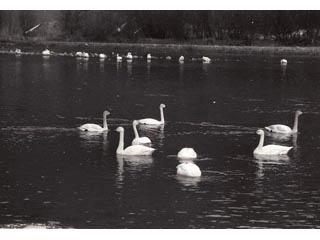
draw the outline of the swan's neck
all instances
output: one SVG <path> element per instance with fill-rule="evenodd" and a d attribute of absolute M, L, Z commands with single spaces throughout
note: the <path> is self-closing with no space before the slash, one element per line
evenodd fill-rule
<path fill-rule="evenodd" d="M 259 143 L 257 147 L 258 149 L 259 147 L 259 149 L 263 147 L 264 141 L 264 134 L 261 134 L 260 137 Z"/>
<path fill-rule="evenodd" d="M 120 132 L 119 137 L 119 143 L 118 147 L 116 151 L 117 154 L 121 154 L 123 152 L 124 148 L 124 132 Z"/>
<path fill-rule="evenodd" d="M 139 136 L 136 125 L 134 124 L 133 123 L 133 127 L 135 138 L 139 138 Z"/>
<path fill-rule="evenodd" d="M 293 127 L 292 131 L 295 132 L 299 131 L 298 130 L 298 119 L 299 115 L 297 114 L 295 114 L 294 124 Z"/>
<path fill-rule="evenodd" d="M 162 106 L 160 109 L 160 118 L 161 116 L 160 121 L 163 125 L 165 121 L 164 118 L 164 114 Z"/>
<path fill-rule="evenodd" d="M 108 130 L 107 119 L 107 114 L 104 113 L 103 116 L 103 129 Z"/>

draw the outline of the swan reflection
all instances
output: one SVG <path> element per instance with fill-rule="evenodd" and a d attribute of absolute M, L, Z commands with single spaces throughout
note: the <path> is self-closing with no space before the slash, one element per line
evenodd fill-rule
<path fill-rule="evenodd" d="M 186 187 L 196 187 L 199 185 L 197 184 L 201 182 L 201 177 L 188 177 L 180 175 L 177 175 L 176 178 L 179 183 Z"/>

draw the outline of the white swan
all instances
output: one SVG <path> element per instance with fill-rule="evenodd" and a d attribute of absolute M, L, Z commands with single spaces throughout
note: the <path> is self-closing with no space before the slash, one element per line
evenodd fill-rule
<path fill-rule="evenodd" d="M 42 51 L 42 55 L 44 56 L 48 56 L 52 54 L 51 53 L 49 49 L 46 49 Z"/>
<path fill-rule="evenodd" d="M 289 150 L 291 150 L 293 147 L 282 146 L 278 145 L 269 145 L 263 146 L 264 142 L 264 131 L 260 129 L 256 132 L 260 137 L 259 143 L 258 145 L 255 149 L 253 153 L 255 155 L 266 155 L 264 156 L 271 155 L 283 155 L 288 154 Z"/>
<path fill-rule="evenodd" d="M 182 148 L 178 153 L 177 157 L 180 158 L 184 159 L 188 159 L 197 158 L 197 154 L 194 150 L 193 148 Z"/>
<path fill-rule="evenodd" d="M 119 63 L 120 62 L 122 61 L 122 57 L 120 56 L 119 55 L 117 52 L 116 59 Z"/>
<path fill-rule="evenodd" d="M 77 57 L 82 57 L 83 52 L 82 54 L 82 52 L 76 52 L 75 55 Z"/>
<path fill-rule="evenodd" d="M 140 123 L 136 120 L 134 120 L 133 123 L 133 128 L 135 136 L 135 137 L 132 142 L 132 146 L 133 145 L 150 144 L 151 142 L 151 140 L 147 137 L 139 137 L 138 130 L 137 132 L 137 128 L 136 126 Z"/>
<path fill-rule="evenodd" d="M 149 118 L 142 119 L 138 120 L 140 124 L 153 125 L 163 125 L 165 123 L 163 109 L 164 108 L 166 107 L 165 104 L 160 104 L 160 115 L 161 119 L 160 121 L 155 119 Z"/>
<path fill-rule="evenodd" d="M 147 56 L 147 60 L 151 60 L 152 57 L 150 53 L 148 53 Z"/>
<path fill-rule="evenodd" d="M 179 58 L 179 62 L 182 63 L 184 62 L 184 56 L 180 56 Z"/>
<path fill-rule="evenodd" d="M 16 48 L 15 50 L 15 54 L 20 55 L 22 53 L 21 49 Z"/>
<path fill-rule="evenodd" d="M 126 57 L 128 60 L 132 60 L 133 58 L 132 54 L 130 53 L 132 52 L 128 52 Z"/>
<path fill-rule="evenodd" d="M 99 126 L 101 125 L 93 124 L 89 123 L 81 125 L 79 128 L 82 131 L 96 132 L 100 132 L 107 131 L 108 129 L 107 121 L 106 117 L 111 113 L 108 111 L 104 111 L 103 114 L 103 127 Z"/>
<path fill-rule="evenodd" d="M 211 61 L 212 60 L 208 57 L 203 56 L 202 59 L 203 63 L 210 63 Z"/>
<path fill-rule="evenodd" d="M 119 155 L 141 156 L 150 156 L 156 150 L 153 148 L 142 145 L 136 145 L 130 146 L 124 149 L 124 131 L 123 127 L 119 127 L 115 130 L 118 131 L 120 133 L 119 142 L 118 149 L 117 147 L 116 153 Z"/>
<path fill-rule="evenodd" d="M 295 113 L 295 115 L 294 124 L 292 129 L 288 126 L 280 124 L 271 125 L 264 128 L 267 130 L 267 131 L 275 133 L 288 134 L 293 134 L 298 132 L 298 120 L 299 116 L 303 113 L 301 111 L 297 110 Z"/>
<path fill-rule="evenodd" d="M 107 55 L 106 57 L 106 54 L 102 53 L 99 54 L 99 59 L 102 60 L 106 59 Z"/>
<path fill-rule="evenodd" d="M 190 177 L 200 177 L 201 175 L 201 171 L 199 167 L 195 164 L 192 162 L 184 162 L 180 164 L 176 167 L 177 169 L 177 174 L 180 175 Z"/>
<path fill-rule="evenodd" d="M 166 56 L 166 60 L 172 60 L 172 57 L 170 56 Z"/>
<path fill-rule="evenodd" d="M 283 65 L 287 65 L 287 63 L 288 63 L 286 59 L 281 59 L 280 64 Z"/>
<path fill-rule="evenodd" d="M 83 52 L 82 55 L 83 58 L 89 58 L 90 57 L 89 53 L 85 52 Z"/>

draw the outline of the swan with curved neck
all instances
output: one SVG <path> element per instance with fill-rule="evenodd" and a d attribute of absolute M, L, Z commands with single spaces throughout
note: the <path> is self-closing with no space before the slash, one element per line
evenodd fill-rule
<path fill-rule="evenodd" d="M 151 54 L 149 52 L 147 55 L 147 60 L 151 60 L 152 58 Z"/>
<path fill-rule="evenodd" d="M 155 119 L 149 118 L 142 119 L 138 120 L 140 124 L 153 125 L 163 125 L 165 123 L 164 116 L 163 108 L 167 107 L 164 105 L 166 104 L 160 104 L 160 121 Z"/>
<path fill-rule="evenodd" d="M 303 113 L 301 111 L 297 110 L 295 114 L 295 117 L 293 127 L 292 129 L 288 126 L 280 124 L 271 125 L 264 128 L 267 130 L 267 131 L 276 133 L 289 134 L 293 134 L 298 132 L 298 120 L 299 116 Z"/>
<path fill-rule="evenodd" d="M 120 136 L 119 139 L 119 144 L 117 149 L 116 152 L 119 155 L 138 156 L 150 156 L 156 150 L 153 148 L 142 145 L 133 145 L 128 147 L 124 149 L 124 131 L 123 127 L 119 127 L 116 129 L 117 133 L 118 131 Z"/>
<path fill-rule="evenodd" d="M 201 171 L 199 167 L 195 164 L 192 162 L 184 162 L 180 164 L 176 167 L 177 169 L 177 174 L 180 175 L 188 177 L 200 177 L 201 175 Z"/>
<path fill-rule="evenodd" d="M 178 152 L 177 157 L 181 159 L 192 159 L 197 158 L 197 154 L 193 148 L 183 148 Z"/>
<path fill-rule="evenodd" d="M 255 149 L 253 153 L 255 155 L 285 155 L 294 147 L 290 147 L 278 145 L 267 145 L 263 146 L 264 142 L 264 131 L 260 129 L 256 132 L 260 137 L 259 143 L 258 145 Z"/>
<path fill-rule="evenodd" d="M 132 54 L 130 53 L 132 52 L 128 52 L 126 57 L 128 60 L 132 60 L 133 58 Z"/>
<path fill-rule="evenodd" d="M 108 115 L 110 115 L 110 112 L 108 111 L 104 111 L 103 114 L 103 126 L 101 127 L 100 125 L 96 124 L 89 123 L 81 125 L 79 128 L 81 131 L 98 132 L 108 131 L 107 118 Z"/>
<path fill-rule="evenodd" d="M 204 56 L 202 58 L 203 63 L 210 63 L 211 61 L 212 60 L 208 57 Z"/>
<path fill-rule="evenodd" d="M 119 55 L 117 52 L 116 59 L 118 62 L 122 61 L 122 57 L 120 56 Z"/>
<path fill-rule="evenodd" d="M 133 128 L 135 136 L 135 137 L 132 142 L 132 146 L 133 145 L 150 144 L 151 142 L 151 140 L 147 137 L 139 137 L 139 135 L 137 129 L 137 125 L 140 123 L 136 120 L 134 120 L 133 123 Z"/>

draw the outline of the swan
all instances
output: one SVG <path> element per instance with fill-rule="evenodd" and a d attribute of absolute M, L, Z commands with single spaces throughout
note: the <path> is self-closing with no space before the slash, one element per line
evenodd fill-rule
<path fill-rule="evenodd" d="M 106 54 L 102 53 L 99 54 L 99 59 L 103 60 L 107 57 Z"/>
<path fill-rule="evenodd" d="M 285 125 L 279 124 L 272 125 L 265 127 L 266 130 L 270 132 L 276 133 L 287 134 L 293 134 L 298 132 L 298 119 L 299 117 L 302 113 L 302 111 L 297 110 L 295 113 L 295 115 L 294 124 L 292 129 L 289 127 Z"/>
<path fill-rule="evenodd" d="M 156 150 L 153 148 L 142 145 L 136 145 L 130 146 L 124 149 L 124 131 L 123 127 L 119 127 L 115 130 L 120 134 L 119 140 L 119 144 L 118 147 L 116 151 L 117 155 L 121 155 L 140 156 L 150 156 Z"/>
<path fill-rule="evenodd" d="M 197 153 L 195 152 L 193 148 L 182 148 L 178 153 L 177 157 L 179 158 L 186 159 L 197 158 Z"/>
<path fill-rule="evenodd" d="M 89 54 L 90 53 L 84 52 L 82 54 L 83 59 L 84 58 L 89 58 L 90 57 Z"/>
<path fill-rule="evenodd" d="M 20 55 L 22 53 L 21 49 L 16 48 L 15 50 L 15 54 Z"/>
<path fill-rule="evenodd" d="M 120 56 L 119 55 L 117 52 L 116 59 L 119 63 L 120 62 L 122 61 L 122 57 Z"/>
<path fill-rule="evenodd" d="M 179 61 L 180 63 L 184 62 L 184 56 L 180 56 Z"/>
<path fill-rule="evenodd" d="M 46 49 L 42 51 L 42 55 L 47 56 L 49 56 L 51 54 L 50 50 Z"/>
<path fill-rule="evenodd" d="M 137 128 L 136 126 L 140 123 L 136 120 L 134 120 L 133 123 L 133 128 L 135 136 L 135 137 L 132 142 L 132 146 L 133 145 L 150 144 L 151 142 L 151 140 L 147 137 L 139 137 L 138 130 L 137 132 Z"/>
<path fill-rule="evenodd" d="M 258 156 L 259 155 L 284 155 L 288 154 L 289 150 L 291 150 L 293 147 L 282 146 L 278 145 L 269 145 L 263 146 L 264 142 L 264 131 L 260 129 L 256 132 L 259 136 L 260 134 L 260 140 L 258 145 L 254 151 L 253 154 Z"/>
<path fill-rule="evenodd" d="M 75 55 L 77 57 L 82 57 L 82 52 L 76 52 Z"/>
<path fill-rule="evenodd" d="M 166 56 L 166 60 L 172 60 L 172 57 L 170 56 Z"/>
<path fill-rule="evenodd" d="M 211 61 L 212 60 L 208 57 L 203 56 L 202 59 L 203 63 L 210 63 Z"/>
<path fill-rule="evenodd" d="M 147 56 L 147 60 L 151 60 L 151 58 L 152 58 L 150 53 L 148 53 Z"/>
<path fill-rule="evenodd" d="M 190 177 L 200 177 L 201 175 L 201 171 L 199 167 L 195 164 L 192 162 L 184 162 L 180 164 L 176 167 L 177 169 L 177 174 L 180 175 Z"/>
<path fill-rule="evenodd" d="M 166 107 L 165 104 L 160 104 L 160 112 L 161 120 L 159 121 L 155 119 L 149 118 L 142 119 L 138 120 L 140 124 L 153 125 L 163 125 L 165 123 L 163 109 L 164 108 Z"/>
<path fill-rule="evenodd" d="M 128 60 L 132 60 L 133 58 L 132 54 L 130 53 L 132 52 L 128 52 L 126 57 Z"/>
<path fill-rule="evenodd" d="M 103 114 L 103 127 L 99 126 L 101 125 L 93 124 L 89 123 L 81 125 L 79 128 L 81 131 L 98 132 L 108 131 L 107 119 L 105 118 L 111 113 L 108 111 L 104 111 Z"/>
<path fill-rule="evenodd" d="M 280 64 L 283 65 L 287 65 L 287 60 L 285 59 L 281 59 Z"/>

